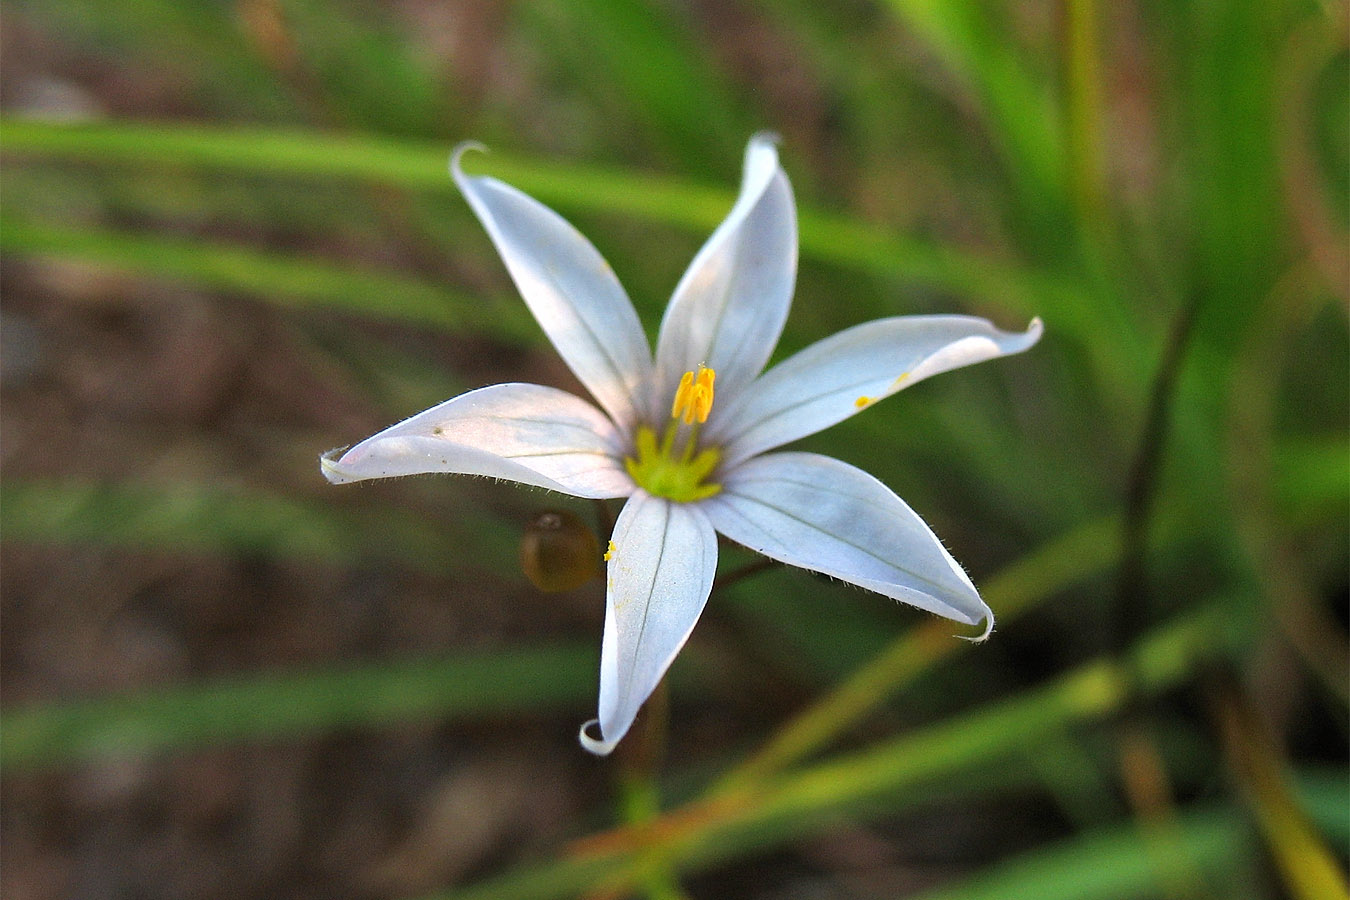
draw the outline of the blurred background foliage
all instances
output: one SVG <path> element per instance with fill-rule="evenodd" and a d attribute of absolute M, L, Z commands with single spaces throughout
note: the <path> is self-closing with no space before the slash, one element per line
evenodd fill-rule
<path fill-rule="evenodd" d="M 1346 896 L 1347 764 L 1350 88 L 1346 5 L 1336 2 L 952 2 L 339 0 L 10 0 L 0 34 L 3 362 L 2 870 L 8 897 L 755 897 L 1322 898 Z M 549 506 L 595 518 L 582 502 L 468 479 L 416 479 L 336 490 L 319 477 L 316 456 L 470 387 L 514 379 L 577 387 L 536 328 L 444 169 L 450 146 L 472 137 L 494 151 L 471 161 L 564 212 L 612 261 L 651 330 L 687 261 L 730 205 L 747 136 L 776 129 L 801 208 L 802 261 L 794 309 L 779 355 L 877 315 L 970 311 L 1014 330 L 1041 314 L 1047 335 L 1032 353 L 939 378 L 801 444 L 871 470 L 917 508 L 970 571 L 1000 618 L 990 642 L 968 647 L 948 623 L 798 571 L 772 569 L 721 587 L 672 674 L 669 745 L 656 779 L 580 751 L 574 729 L 593 709 L 603 597 L 599 582 L 557 596 L 536 593 L 515 565 L 522 527 Z M 753 560 L 732 548 L 725 572 Z"/>

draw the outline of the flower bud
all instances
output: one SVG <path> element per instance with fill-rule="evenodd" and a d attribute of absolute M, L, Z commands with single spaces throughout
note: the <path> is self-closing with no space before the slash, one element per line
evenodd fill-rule
<path fill-rule="evenodd" d="M 555 592 L 571 590 L 581 586 L 596 574 L 600 557 L 599 544 L 595 534 L 575 515 L 562 509 L 539 512 L 526 526 L 520 545 L 520 565 L 526 576 L 540 591 Z"/>

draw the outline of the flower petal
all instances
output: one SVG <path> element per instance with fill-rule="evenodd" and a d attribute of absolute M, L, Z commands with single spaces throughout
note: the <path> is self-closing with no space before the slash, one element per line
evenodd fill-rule
<path fill-rule="evenodd" d="M 651 694 L 686 641 L 702 611 L 711 589 L 717 562 L 716 535 L 706 515 L 697 506 L 675 503 L 637 490 L 618 516 L 613 535 L 613 549 L 608 566 L 607 610 L 602 643 L 599 718 L 583 725 L 579 738 L 586 750 L 606 756 L 628 731 L 642 703 Z M 598 723 L 600 738 L 592 737 L 589 730 Z"/>
<path fill-rule="evenodd" d="M 373 478 L 430 473 L 457 473 L 501 478 L 588 498 L 610 498 L 630 495 L 634 487 L 621 462 L 623 439 L 611 421 L 589 403 L 564 391 L 539 385 L 514 383 L 485 387 L 451 399 L 372 436 L 338 456 L 336 451 L 321 456 L 321 469 L 330 482 L 341 483 Z"/>
<path fill-rule="evenodd" d="M 818 454 L 787 452 L 754 458 L 733 470 L 723 481 L 721 493 L 701 504 L 718 532 L 773 559 L 835 577 L 960 622 L 975 624 L 985 619 L 991 629 L 993 616 L 964 572 L 924 522 L 901 499 L 871 475 L 838 460 Z"/>
<path fill-rule="evenodd" d="M 805 348 L 759 377 L 715 422 L 710 418 L 704 440 L 724 444 L 724 466 L 729 466 L 770 449 L 824 429 L 929 376 L 996 357 L 1025 351 L 1037 342 L 1042 332 L 1041 320 L 1035 318 L 1024 333 L 1003 332 L 984 319 L 965 316 L 906 316 L 877 320 L 855 326 Z"/>
<path fill-rule="evenodd" d="M 730 399 L 762 371 L 781 334 L 791 301 L 797 263 L 797 224 L 792 192 L 787 177 L 779 165 L 773 135 L 756 135 L 747 146 L 741 192 L 732 210 L 695 257 L 677 287 L 663 320 L 656 353 L 659 398 L 671 398 L 682 374 L 703 365 L 716 371 L 718 395 Z"/>
<path fill-rule="evenodd" d="M 626 434 L 638 418 L 646 418 L 646 395 L 652 367 L 650 349 L 634 308 L 607 262 L 584 236 L 557 214 L 525 194 L 494 178 L 465 175 L 460 165 L 462 154 L 476 145 L 461 144 L 451 158 L 451 174 L 494 243 L 529 308 L 565 362 Z"/>

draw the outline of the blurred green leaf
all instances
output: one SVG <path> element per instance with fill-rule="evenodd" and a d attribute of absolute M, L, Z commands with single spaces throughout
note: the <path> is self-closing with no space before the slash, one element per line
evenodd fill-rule
<path fill-rule="evenodd" d="M 1350 805 L 1345 802 L 1350 793 L 1350 773 L 1343 768 L 1328 767 L 1305 769 L 1294 773 L 1297 796 L 1306 814 L 1322 831 L 1331 845 L 1345 848 L 1350 842 Z"/>
<path fill-rule="evenodd" d="M 496 338 L 528 345 L 539 343 L 543 336 L 522 305 L 514 302 L 506 310 L 445 288 L 400 275 L 338 265 L 197 239 L 122 233 L 87 228 L 76 229 L 27 224 L 8 218 L 0 228 L 0 249 L 29 255 L 92 262 L 135 274 L 174 279 L 219 290 L 244 293 L 272 302 L 300 307 L 315 306 L 445 328 L 490 334 Z"/>
<path fill-rule="evenodd" d="M 551 60 L 564 90 L 574 84 L 582 99 L 576 105 L 601 116 L 598 140 L 618 145 L 631 156 L 631 142 L 663 152 L 669 159 L 730 169 L 741 149 L 741 141 L 753 129 L 740 122 L 721 74 L 709 63 L 707 46 L 680 17 L 689 13 L 683 7 L 629 0 L 574 0 L 568 3 L 522 4 L 515 8 L 523 30 Z"/>
<path fill-rule="evenodd" d="M 1231 900 L 1259 896 L 1254 890 L 1253 844 L 1240 816 L 1230 810 L 1191 810 L 1183 814 L 1164 835 L 1150 835 L 1137 825 L 1081 835 L 998 863 L 952 886 L 918 895 L 917 900 L 1005 900 L 1009 898 L 1034 897 L 1038 900 L 1118 900 L 1126 897 L 1142 900 L 1177 896 L 1167 880 L 1166 865 L 1182 866 L 1207 876 L 1206 883 Z"/>
<path fill-rule="evenodd" d="M 279 0 L 275 11 L 290 51 L 281 63 L 321 102 L 320 116 L 342 124 L 392 134 L 423 137 L 440 133 L 449 119 L 448 100 L 456 96 L 412 51 L 410 36 L 399 31 L 415 27 L 411 21 L 396 27 L 385 9 L 313 0 Z"/>
<path fill-rule="evenodd" d="M 590 642 L 542 648 L 456 654 L 449 657 L 288 674 L 273 672 L 229 682 L 181 686 L 124 696 L 9 711 L 3 715 L 0 760 L 6 770 L 61 765 L 95 757 L 112 757 L 239 740 L 269 740 L 419 720 L 479 718 L 584 708 L 594 693 L 598 651 Z"/>
<path fill-rule="evenodd" d="M 519 870 L 467 889 L 434 895 L 441 900 L 542 900 L 574 896 L 584 888 L 606 883 L 620 890 L 641 874 L 642 850 L 657 839 L 673 865 L 686 874 L 756 849 L 773 846 L 833 824 L 840 813 L 863 817 L 896 811 L 896 798 L 913 786 L 999 762 L 1013 753 L 1062 734 L 1064 729 L 1090 722 L 1116 710 L 1131 690 L 1154 693 L 1186 679 L 1197 665 L 1225 651 L 1223 609 L 1211 608 L 1151 632 L 1131 653 L 1129 666 L 1101 659 L 1018 696 L 787 775 L 756 788 L 734 791 L 671 810 L 647 827 L 620 830 L 578 843 L 569 858 Z"/>
<path fill-rule="evenodd" d="M 1275 59 L 1287 26 L 1289 6 L 1284 4 L 1230 3 L 1211 7 L 1202 3 L 1159 4 L 1154 32 L 1166 43 L 1165 56 L 1175 71 L 1166 138 L 1180 151 L 1182 170 L 1177 184 L 1187 215 L 1179 249 L 1192 263 L 1190 294 L 1200 300 L 1196 340 L 1229 351 L 1241 340 L 1257 305 L 1264 299 L 1285 267 L 1282 242 L 1276 238 L 1282 213 L 1275 156 Z"/>
<path fill-rule="evenodd" d="M 1350 504 L 1350 443 L 1343 434 L 1323 438 L 1285 439 L 1275 448 L 1274 466 L 1276 477 L 1274 494 L 1282 509 L 1290 519 L 1301 520 L 1340 516 Z"/>
<path fill-rule="evenodd" d="M 272 175 L 370 180 L 413 189 L 447 193 L 453 190 L 446 170 L 447 147 L 381 139 L 244 129 L 118 124 L 64 125 L 8 117 L 0 122 L 0 138 L 4 151 L 47 159 L 76 160 L 95 164 L 194 165 Z M 1053 310 L 1063 318 L 1062 325 L 1091 345 L 1086 328 L 1092 323 L 1074 283 L 1030 272 L 1016 265 L 881 231 L 844 218 L 804 209 L 799 212 L 802 252 L 825 261 L 942 289 L 1024 317 Z M 684 180 L 555 163 L 534 163 L 491 152 L 471 160 L 471 168 L 484 170 L 547 202 L 579 210 L 615 212 L 707 233 L 725 216 L 734 196 L 732 189 L 713 189 Z"/>
<path fill-rule="evenodd" d="M 177 482 L 169 485 L 117 484 L 69 481 L 23 481 L 10 478 L 1 483 L 0 528 L 7 542 L 72 543 L 137 547 L 149 550 L 258 552 L 274 557 L 304 558 L 350 565 L 369 558 L 384 558 L 429 574 L 464 573 L 466 565 L 513 566 L 516 536 L 484 514 L 451 535 L 414 514 L 390 508 L 341 510 L 334 504 L 308 502 L 291 497 L 208 484 Z M 445 553 L 447 542 L 459 548 L 456 554 Z M 320 480 L 316 452 L 313 478 Z"/>
<path fill-rule="evenodd" d="M 186 95 L 204 99 L 215 108 L 249 116 L 294 121 L 298 109 L 251 42 L 237 3 L 184 3 L 173 0 L 139 0 L 135 3 L 112 3 L 83 0 L 18 0 L 7 7 L 12 22 L 27 20 L 57 32 L 63 41 L 80 46 L 97 57 L 136 61 L 133 65 L 152 65 L 158 73 L 186 85 Z"/>
<path fill-rule="evenodd" d="M 765 745 L 721 778 L 717 790 L 726 791 L 754 782 L 794 764 L 827 746 L 937 663 L 972 646 L 969 642 L 953 640 L 951 623 L 930 619 L 891 641 L 843 681 L 783 725 Z M 1099 573 L 1118 558 L 1116 535 L 1120 524 L 1113 519 L 1090 522 L 1052 540 L 1000 572 L 984 586 L 983 596 L 1004 625 L 1079 580 Z M 770 610 L 776 615 L 792 615 L 770 600 Z"/>
<path fill-rule="evenodd" d="M 1063 118 L 1048 85 L 1039 82 L 1019 54 L 1009 27 L 996 19 L 992 6 L 972 0 L 937 2 L 930 0 L 889 0 L 889 6 L 934 52 L 981 103 L 987 116 L 990 138 L 1002 152 L 1018 192 L 1019 203 L 1036 217 L 1042 245 L 1050 248 L 1066 239 L 1062 227 L 1067 220 L 1069 194 Z"/>

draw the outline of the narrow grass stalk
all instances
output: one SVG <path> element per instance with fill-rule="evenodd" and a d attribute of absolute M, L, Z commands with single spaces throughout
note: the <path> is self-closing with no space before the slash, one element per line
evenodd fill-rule
<path fill-rule="evenodd" d="M 3 717 L 0 764 L 6 770 L 42 768 L 90 759 L 132 755 L 263 737 L 272 740 L 408 721 L 579 709 L 593 693 L 595 648 L 588 643 L 486 654 L 456 654 L 451 657 L 284 674 L 275 672 L 207 685 L 185 685 L 157 691 L 7 712 Z"/>
<path fill-rule="evenodd" d="M 453 189 L 446 170 L 448 151 L 446 144 L 236 127 L 231 128 L 133 123 L 88 123 L 73 125 L 3 116 L 4 153 L 19 160 L 76 162 L 93 165 L 159 165 L 194 166 L 259 175 L 374 182 L 419 191 L 449 194 Z M 1086 308 L 1083 288 L 1076 283 L 956 249 L 905 237 L 845 217 L 799 208 L 800 242 L 803 255 L 877 274 L 904 279 L 979 299 L 991 306 L 1026 315 L 1041 314 L 1063 329 L 1080 320 L 1084 329 L 1093 323 L 1074 311 Z M 619 213 L 704 234 L 722 220 L 733 199 L 729 192 L 677 178 L 552 162 L 544 164 L 493 151 L 475 162 L 479 167 L 547 203 L 574 210 Z"/>
<path fill-rule="evenodd" d="M 504 303 L 502 309 L 429 282 L 391 273 L 332 264 L 306 257 L 290 256 L 221 242 L 85 228 L 76 229 L 17 221 L 11 214 L 0 231 L 0 250 L 41 258 L 70 259 L 101 265 L 127 273 L 179 280 L 221 291 L 250 295 L 281 306 L 324 308 L 460 331 L 475 331 L 524 345 L 540 343 L 538 331 L 523 310 Z"/>
<path fill-rule="evenodd" d="M 1199 664 L 1225 652 L 1222 603 L 1150 633 L 1126 659 L 1105 658 L 1081 667 L 1033 691 L 789 775 L 719 793 L 672 810 L 644 826 L 620 828 L 579 841 L 564 858 L 465 889 L 436 895 L 436 900 L 547 900 L 575 896 L 592 884 L 635 887 L 643 873 L 644 851 L 660 845 L 681 872 L 689 873 L 753 849 L 777 845 L 832 824 L 832 814 L 847 811 L 866 817 L 872 800 L 894 797 L 917 785 L 989 764 L 1039 744 L 1047 735 L 1113 714 L 1132 690 L 1161 691 L 1186 679 Z M 894 802 L 879 807 L 893 812 Z"/>
<path fill-rule="evenodd" d="M 1080 220 L 1092 228 L 1100 227 L 1105 197 L 1102 107 L 1101 100 L 1100 15 L 1096 0 L 1064 0 L 1065 75 L 1068 131 L 1067 138 L 1069 172 L 1074 200 Z"/>
<path fill-rule="evenodd" d="M 1266 843 L 1290 896 L 1296 900 L 1347 900 L 1350 896 L 1347 880 L 1333 854 L 1309 822 L 1296 801 L 1277 749 L 1234 682 L 1230 681 L 1214 693 L 1212 703 L 1229 766 L 1240 790 L 1252 808 Z"/>
<path fill-rule="evenodd" d="M 898 691 L 936 663 L 970 646 L 967 642 L 953 639 L 951 623 L 934 619 L 901 636 L 831 692 L 789 721 L 759 750 L 719 780 L 714 794 L 738 789 L 779 772 L 826 746 L 830 741 L 874 711 Z M 992 579 L 982 593 L 1004 624 L 1051 595 L 1078 580 L 1105 570 L 1115 558 L 1112 542 L 1114 520 L 1095 520 L 1049 543 Z"/>

